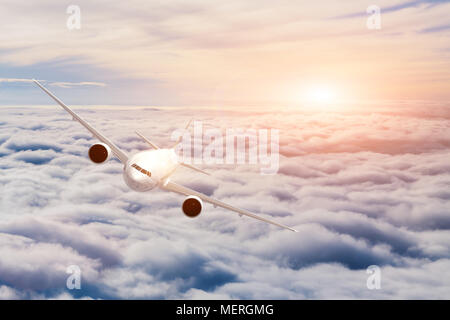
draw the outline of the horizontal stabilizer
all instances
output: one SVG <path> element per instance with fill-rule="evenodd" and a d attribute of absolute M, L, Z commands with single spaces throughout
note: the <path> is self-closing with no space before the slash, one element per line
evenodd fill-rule
<path fill-rule="evenodd" d="M 134 132 L 139 136 L 151 146 L 155 149 L 160 149 L 157 145 L 152 142 L 140 133 L 137 131 Z"/>
<path fill-rule="evenodd" d="M 209 173 L 195 166 L 189 164 L 183 163 L 181 163 L 179 164 L 185 167 L 201 173 L 208 175 L 210 175 Z"/>

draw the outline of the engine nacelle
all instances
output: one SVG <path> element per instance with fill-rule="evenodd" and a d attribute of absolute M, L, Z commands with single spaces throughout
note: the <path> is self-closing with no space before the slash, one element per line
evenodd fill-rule
<path fill-rule="evenodd" d="M 185 215 L 191 218 L 195 218 L 196 217 L 201 213 L 203 205 L 202 200 L 196 196 L 188 196 L 184 201 L 182 205 L 182 210 Z"/>
<path fill-rule="evenodd" d="M 103 143 L 96 143 L 90 147 L 88 152 L 90 160 L 95 163 L 98 164 L 102 163 L 108 160 L 111 154 L 111 150 L 109 146 Z"/>

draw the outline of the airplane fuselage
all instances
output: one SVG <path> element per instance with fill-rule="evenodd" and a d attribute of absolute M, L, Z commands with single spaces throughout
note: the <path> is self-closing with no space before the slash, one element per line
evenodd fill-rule
<path fill-rule="evenodd" d="M 143 192 L 150 190 L 165 182 L 168 177 L 174 172 L 179 165 L 176 153 L 173 149 L 158 149 L 156 150 L 151 150 L 139 152 L 129 158 L 124 167 L 123 176 L 125 183 L 132 189 L 136 191 Z"/>

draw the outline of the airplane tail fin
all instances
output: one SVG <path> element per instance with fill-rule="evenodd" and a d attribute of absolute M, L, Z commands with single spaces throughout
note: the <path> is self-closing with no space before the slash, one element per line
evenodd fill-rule
<path fill-rule="evenodd" d="M 207 175 L 211 175 L 209 173 L 193 165 L 184 162 L 180 162 L 178 163 L 182 166 L 193 170 Z M 170 147 L 173 149 L 174 149 L 180 144 L 182 140 L 182 136 L 180 136 L 176 142 Z M 191 118 L 185 128 L 186 131 L 189 127 L 192 121 L 192 119 Z"/>
<path fill-rule="evenodd" d="M 169 148 L 173 149 L 177 147 L 176 146 L 180 143 L 181 143 L 182 139 L 182 136 L 180 136 L 176 142 Z M 189 127 L 192 121 L 192 120 L 191 118 L 185 128 L 186 131 Z"/>
<path fill-rule="evenodd" d="M 209 173 L 193 165 L 187 163 L 181 162 L 178 163 L 182 166 L 193 170 L 207 175 L 211 175 Z M 156 144 L 152 142 L 139 132 L 137 131 L 135 131 L 136 134 L 149 144 L 149 145 L 155 149 L 160 149 Z M 181 136 L 171 148 L 173 149 L 181 142 L 182 138 Z M 186 129 L 189 127 L 192 120 L 193 119 L 191 119 L 185 128 Z"/>

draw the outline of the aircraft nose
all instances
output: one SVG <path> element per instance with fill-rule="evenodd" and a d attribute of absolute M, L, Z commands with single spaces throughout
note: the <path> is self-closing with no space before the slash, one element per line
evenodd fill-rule
<path fill-rule="evenodd" d="M 133 169 L 134 168 L 138 171 L 139 171 L 144 174 L 150 177 L 152 176 L 150 171 L 143 168 L 142 168 L 136 164 L 134 162 L 132 165 Z"/>

